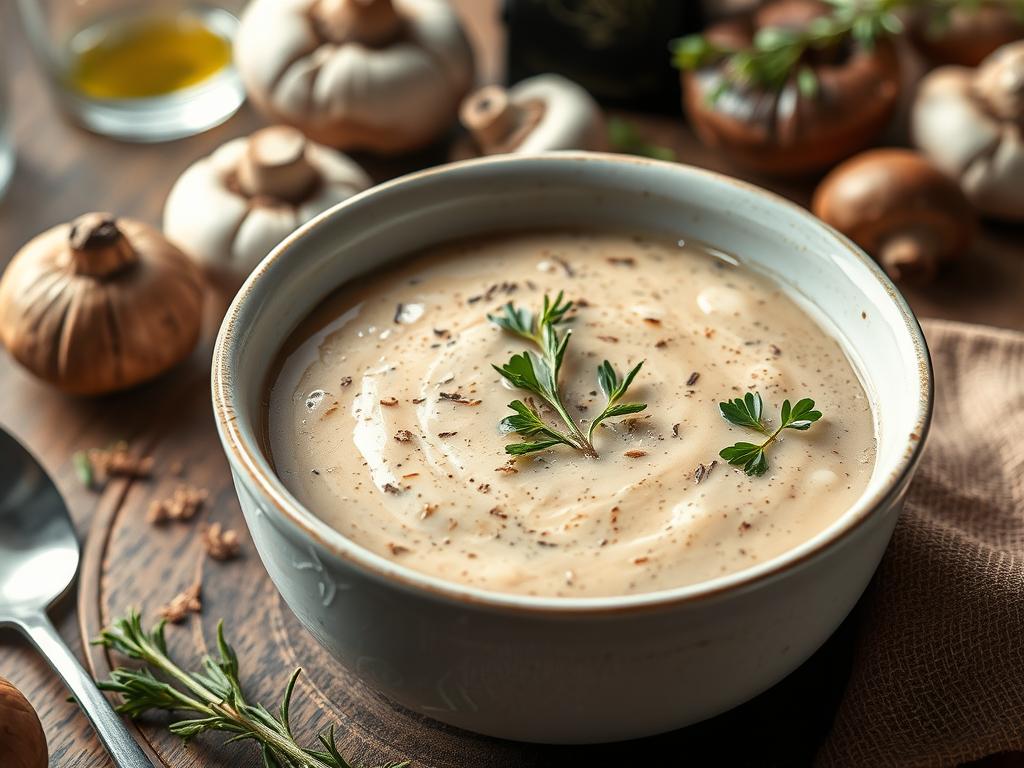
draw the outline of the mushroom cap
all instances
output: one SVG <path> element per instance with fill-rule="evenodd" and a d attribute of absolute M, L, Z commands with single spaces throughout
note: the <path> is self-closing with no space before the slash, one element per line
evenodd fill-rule
<path fill-rule="evenodd" d="M 252 100 L 272 121 L 296 126 L 314 141 L 341 149 L 363 149 L 381 153 L 407 152 L 430 144 L 454 125 L 459 103 L 474 79 L 472 52 L 457 16 L 444 0 L 392 0 L 400 24 L 394 40 L 382 36 L 377 8 L 391 2 L 354 0 L 312 0 L 253 0 L 244 12 L 235 43 L 236 66 Z M 366 31 L 344 17 L 338 24 L 317 23 L 317 12 L 338 21 L 343 11 L 360 9 L 371 38 L 359 33 Z"/>
<path fill-rule="evenodd" d="M 1024 37 L 1024 23 L 1006 4 L 998 2 L 984 1 L 975 6 L 967 5 L 961 6 L 953 5 L 948 11 L 948 19 L 938 31 L 930 25 L 930 9 L 926 8 L 910 12 L 906 25 L 907 35 L 915 47 L 933 64 L 951 64 L 974 67 L 1000 47 Z"/>
<path fill-rule="evenodd" d="M 354 161 L 330 148 L 312 143 L 294 128 L 274 126 L 229 142 L 190 166 L 175 183 L 164 206 L 163 229 L 167 236 L 195 259 L 221 286 L 234 290 L 271 249 L 306 221 L 372 185 L 371 179 Z"/>
<path fill-rule="evenodd" d="M 912 106 L 911 131 L 914 143 L 941 169 L 959 181 L 965 194 L 982 214 L 1008 220 L 1024 221 L 1024 71 L 1024 40 L 999 49 L 976 70 L 953 66 L 937 68 L 923 78 Z"/>
<path fill-rule="evenodd" d="M 35 710 L 21 692 L 7 680 L 0 678 L 0 750 L 4 759 L 4 768 L 45 768 L 48 764 L 48 749 L 45 735 Z"/>
<path fill-rule="evenodd" d="M 740 166 L 763 172 L 782 175 L 799 175 L 823 169 L 865 147 L 886 128 L 895 110 L 900 92 L 900 69 L 892 41 L 882 37 L 870 49 L 850 40 L 848 52 L 838 61 L 826 59 L 809 62 L 818 79 L 818 93 L 812 97 L 802 94 L 794 77 L 777 92 L 755 87 L 744 89 L 728 88 L 711 101 L 709 95 L 718 91 L 726 78 L 721 63 L 682 74 L 683 105 L 699 138 L 707 145 L 723 149 Z M 770 26 L 801 26 L 825 12 L 828 6 L 813 0 L 784 0 L 766 5 L 755 14 L 711 26 L 705 34 L 710 40 L 734 47 L 749 47 L 758 29 Z"/>
<path fill-rule="evenodd" d="M 153 228 L 140 221 L 103 214 L 87 214 L 71 223 L 58 225 L 32 239 L 14 257 L 0 280 L 0 337 L 12 356 L 38 377 L 75 394 L 99 394 L 128 388 L 157 376 L 183 360 L 192 350 L 199 336 L 203 295 L 202 276 L 189 259 Z M 96 237 L 80 239 L 75 234 L 84 227 L 96 232 Z M 116 236 L 108 231 L 108 221 L 113 223 Z"/>
<path fill-rule="evenodd" d="M 465 98 L 460 111 L 462 123 L 473 135 L 472 146 L 458 148 L 455 153 L 462 157 L 518 152 L 527 153 L 575 149 L 601 151 L 607 148 L 606 130 L 602 110 L 586 90 L 570 80 L 557 74 L 544 74 L 522 80 L 508 90 L 493 85 L 482 87 Z"/>
<path fill-rule="evenodd" d="M 815 191 L 812 206 L 814 214 L 849 237 L 880 261 L 892 274 L 894 266 L 889 257 L 904 259 L 909 241 L 916 241 L 922 252 L 927 252 L 929 263 L 921 265 L 929 274 L 938 263 L 958 256 L 970 245 L 975 229 L 974 215 L 970 205 L 957 184 L 918 152 L 904 149 L 876 149 L 863 152 L 843 162 L 826 176 Z M 899 243 L 900 253 L 895 254 L 894 245 Z M 907 272 L 910 266 L 904 261 L 902 265 Z"/>

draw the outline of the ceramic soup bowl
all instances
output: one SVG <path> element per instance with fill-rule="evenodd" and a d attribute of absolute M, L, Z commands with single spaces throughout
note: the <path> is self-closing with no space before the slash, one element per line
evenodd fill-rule
<path fill-rule="evenodd" d="M 855 604 L 875 570 L 891 535 L 930 421 L 932 384 L 929 357 L 920 329 L 905 301 L 870 257 L 803 209 L 756 187 L 697 168 L 621 156 L 578 152 L 474 160 L 412 174 L 357 195 L 297 230 L 264 260 L 237 294 L 220 331 L 213 360 L 212 393 L 219 431 L 250 533 L 269 575 L 300 622 L 344 665 L 372 687 L 412 710 L 472 731 L 511 739 L 558 743 L 589 743 L 640 737 L 679 728 L 736 706 L 768 688 L 796 668 L 828 638 Z M 870 483 L 859 501 L 827 529 L 783 555 L 740 572 L 689 586 L 630 596 L 570 599 L 491 593 L 423 575 L 355 545 L 304 508 L 275 475 L 260 441 L 269 371 L 289 333 L 332 290 L 354 277 L 429 245 L 469 235 L 521 228 L 598 227 L 701 239 L 771 276 L 841 341 L 863 381 L 877 420 L 877 461 Z"/>

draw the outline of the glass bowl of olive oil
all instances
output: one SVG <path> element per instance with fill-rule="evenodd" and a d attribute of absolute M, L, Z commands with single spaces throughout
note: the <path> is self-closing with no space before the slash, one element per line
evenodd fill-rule
<path fill-rule="evenodd" d="M 35 51 L 45 65 L 58 98 L 70 115 L 89 129 L 121 140 L 144 142 L 165 141 L 199 133 L 228 119 L 244 101 L 244 90 L 232 63 L 232 43 L 238 22 L 235 13 L 225 6 L 157 0 L 77 0 L 19 0 L 23 20 Z"/>

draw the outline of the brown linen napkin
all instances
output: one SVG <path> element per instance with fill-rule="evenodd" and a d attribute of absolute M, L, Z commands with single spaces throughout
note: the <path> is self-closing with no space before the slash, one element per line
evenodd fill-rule
<path fill-rule="evenodd" d="M 816 761 L 821 768 L 860 766 L 948 766 L 1003 751 L 1024 749 L 1024 416 L 1024 334 L 942 321 L 924 322 L 937 378 L 933 428 L 894 537 L 862 605 L 852 671 L 835 719 Z"/>

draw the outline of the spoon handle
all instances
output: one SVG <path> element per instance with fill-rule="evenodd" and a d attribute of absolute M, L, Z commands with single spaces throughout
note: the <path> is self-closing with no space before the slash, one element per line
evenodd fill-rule
<path fill-rule="evenodd" d="M 35 645 L 66 684 L 93 725 L 98 736 L 118 768 L 153 768 L 153 764 L 128 732 L 122 720 L 63 641 L 49 619 L 43 613 L 22 618 L 18 623 L 20 627 Z"/>

